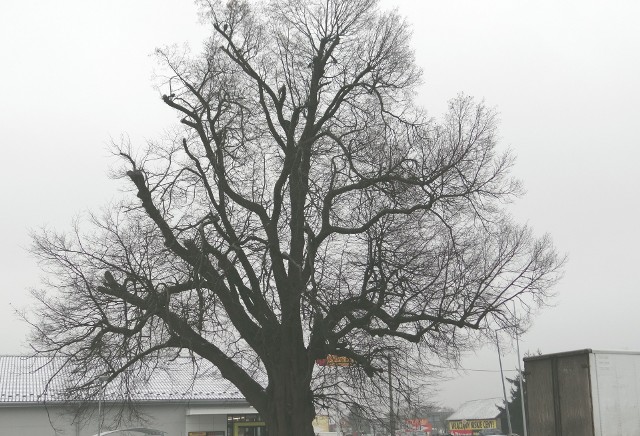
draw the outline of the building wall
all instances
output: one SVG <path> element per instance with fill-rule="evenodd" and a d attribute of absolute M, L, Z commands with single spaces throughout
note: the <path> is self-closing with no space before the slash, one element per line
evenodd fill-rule
<path fill-rule="evenodd" d="M 4 407 L 0 408 L 0 436 L 16 436 L 20 435 L 47 436 L 78 436 L 82 435 L 73 423 L 73 419 L 64 413 L 64 409 L 59 407 L 29 406 L 23 406 L 21 407 Z"/>
<path fill-rule="evenodd" d="M 167 432 L 165 436 L 186 436 L 186 408 L 184 404 L 160 404 L 140 407 L 140 411 L 146 415 L 147 422 L 141 420 L 136 423 L 132 423 L 137 425 L 160 430 Z M 88 436 L 96 434 L 96 430 L 87 434 Z M 139 433 L 136 433 L 135 436 L 143 436 Z M 84 436 L 83 434 L 78 436 Z"/>
<path fill-rule="evenodd" d="M 95 410 L 93 416 L 85 418 L 78 424 L 74 423 L 74 417 L 70 410 L 59 406 L 21 406 L 0 407 L 0 436 L 91 436 L 97 434 L 98 429 L 97 414 Z M 203 415 L 187 416 L 187 407 L 183 404 L 159 404 L 139 407 L 139 411 L 143 418 L 133 420 L 117 427 L 145 427 L 165 431 L 167 436 L 188 436 L 188 432 L 226 430 L 226 415 Z M 117 411 L 107 406 L 104 410 L 104 418 L 103 431 L 115 429 L 113 419 Z M 121 433 L 116 436 L 140 436 L 140 433 Z"/>
<path fill-rule="evenodd" d="M 186 417 L 186 435 L 190 432 L 207 431 L 211 432 L 214 431 L 225 431 L 226 435 L 227 425 L 227 415 L 217 415 L 207 414 L 205 415 L 191 415 Z"/>

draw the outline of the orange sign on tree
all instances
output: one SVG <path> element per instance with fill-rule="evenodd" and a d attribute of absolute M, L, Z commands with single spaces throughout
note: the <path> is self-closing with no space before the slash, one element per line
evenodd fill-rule
<path fill-rule="evenodd" d="M 320 359 L 316 359 L 316 363 L 320 366 L 337 366 L 346 367 L 350 366 L 355 363 L 351 358 L 329 354 L 326 358 Z"/>

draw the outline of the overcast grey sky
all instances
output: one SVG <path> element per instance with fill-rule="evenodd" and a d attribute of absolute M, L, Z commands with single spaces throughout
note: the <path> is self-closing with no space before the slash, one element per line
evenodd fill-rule
<path fill-rule="evenodd" d="M 552 352 L 583 348 L 640 350 L 638 311 L 640 304 L 640 202 L 638 172 L 640 157 L 640 32 L 640 2 L 629 0 L 604 1 L 544 0 L 529 1 L 441 0 L 387 0 L 383 4 L 397 6 L 413 25 L 417 61 L 424 71 L 424 83 L 419 100 L 435 118 L 443 114 L 447 100 L 462 92 L 483 99 L 501 113 L 501 146 L 511 148 L 518 157 L 513 174 L 523 181 L 528 193 L 510 209 L 519 221 L 528 222 L 538 234 L 551 233 L 559 251 L 569 254 L 565 277 L 559 284 L 554 306 L 541 312 L 520 343 L 522 351 Z M 198 25 L 197 10 L 191 0 L 104 0 L 16 1 L 0 1 L 0 142 L 2 146 L 0 180 L 2 249 L 0 253 L 0 354 L 27 352 L 24 341 L 27 328 L 12 312 L 29 304 L 27 289 L 38 284 L 39 271 L 25 249 L 29 246 L 29 230 L 45 225 L 60 229 L 68 228 L 74 216 L 87 210 L 95 210 L 119 195 L 119 184 L 106 177 L 112 161 L 107 150 L 110 139 L 128 135 L 135 144 L 160 136 L 176 120 L 153 87 L 154 48 L 168 44 L 189 42 L 196 51 L 208 31 Z M 488 347 L 463 359 L 462 367 L 486 371 L 462 371 L 441 385 L 436 400 L 455 408 L 465 400 L 501 396 L 496 349 Z M 512 350 L 503 356 L 506 369 L 518 366 Z"/>

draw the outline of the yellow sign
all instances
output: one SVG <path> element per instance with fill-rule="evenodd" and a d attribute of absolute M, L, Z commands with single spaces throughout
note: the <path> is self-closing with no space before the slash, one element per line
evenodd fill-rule
<path fill-rule="evenodd" d="M 350 366 L 353 362 L 353 360 L 347 357 L 342 356 L 332 355 L 331 354 L 327 356 L 327 365 L 330 366 Z"/>
<path fill-rule="evenodd" d="M 325 415 L 317 415 L 314 420 L 312 424 L 315 432 L 329 432 L 329 416 Z"/>
<path fill-rule="evenodd" d="M 449 430 L 472 430 L 489 429 L 493 429 L 497 428 L 497 420 L 493 419 L 494 420 L 472 420 L 450 421 L 448 422 L 448 426 Z"/>

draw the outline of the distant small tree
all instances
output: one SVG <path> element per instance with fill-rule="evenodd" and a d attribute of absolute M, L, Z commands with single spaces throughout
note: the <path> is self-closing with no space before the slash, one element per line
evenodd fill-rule
<path fill-rule="evenodd" d="M 507 404 L 509 412 L 513 432 L 520 435 L 524 434 L 524 422 L 522 410 L 522 402 L 521 404 L 523 393 L 520 389 L 520 377 L 523 377 L 519 371 L 517 376 L 513 378 L 505 378 L 511 386 L 510 389 L 510 399 Z M 501 422 L 503 430 L 508 428 L 506 409 L 504 406 L 498 406 L 501 412 Z M 524 378 L 522 378 L 522 384 L 525 391 L 525 398 L 526 396 L 526 383 Z"/>
<path fill-rule="evenodd" d="M 414 60 L 407 23 L 395 12 L 380 11 L 376 0 L 277 0 L 265 1 L 200 1 L 213 32 L 203 51 L 194 57 L 175 49 L 159 50 L 164 105 L 176 113 L 183 127 L 167 139 L 137 150 L 124 143 L 116 151 L 123 163 L 121 174 L 131 192 L 125 199 L 68 234 L 46 231 L 34 237 L 34 251 L 48 273 L 48 282 L 35 294 L 40 303 L 31 318 L 35 350 L 64 359 L 76 392 L 99 391 L 98 376 L 108 374 L 110 384 L 122 381 L 123 393 L 176 353 L 187 353 L 209 361 L 234 384 L 264 418 L 272 436 L 313 436 L 312 422 L 318 402 L 330 401 L 331 390 L 346 390 L 335 402 L 347 398 L 364 406 L 386 396 L 388 358 L 397 366 L 429 367 L 424 356 L 438 354 L 447 359 L 476 344 L 473 331 L 512 324 L 512 302 L 519 304 L 524 319 L 548 299 L 562 264 L 549 237 L 535 238 L 527 227 L 513 223 L 504 207 L 522 191 L 510 174 L 513 156 L 498 149 L 496 112 L 464 95 L 452 100 L 442 122 L 429 118 L 413 99 L 422 74 Z M 317 368 L 314 362 L 330 354 L 349 358 L 350 368 Z"/>

